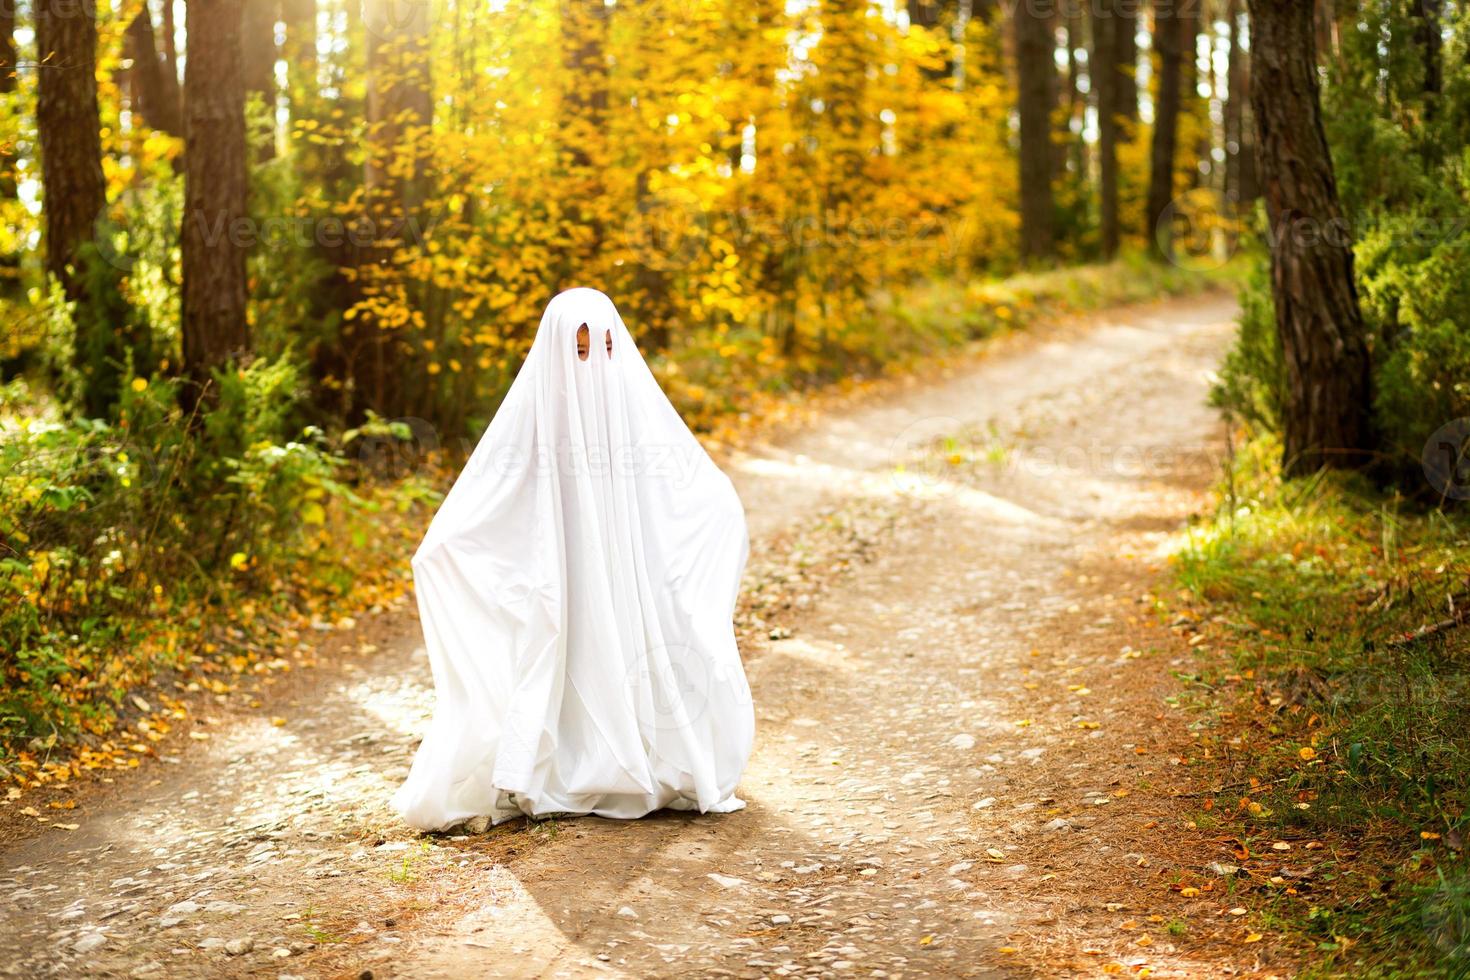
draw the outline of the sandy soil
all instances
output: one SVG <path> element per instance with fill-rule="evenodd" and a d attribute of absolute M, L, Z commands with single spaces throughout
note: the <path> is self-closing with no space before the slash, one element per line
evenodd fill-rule
<path fill-rule="evenodd" d="M 1122 310 L 1005 339 L 946 371 L 899 384 L 724 461 L 749 511 L 754 551 L 740 620 L 760 731 L 742 791 L 749 808 L 724 816 L 661 815 L 628 824 L 592 819 L 509 824 L 480 836 L 419 837 L 398 825 L 384 803 L 407 767 L 431 705 L 430 679 L 410 609 L 392 610 L 325 639 L 318 666 L 265 693 L 260 711 L 218 710 L 206 734 L 110 785 L 72 789 L 74 831 L 45 827 L 0 849 L 0 972 L 24 976 L 655 976 L 688 975 L 1211 976 L 1290 973 L 1290 965 L 1221 888 L 1179 889 L 1216 856 L 1191 830 L 1179 772 L 1191 740 L 1176 673 L 1188 670 L 1192 654 L 1153 608 L 1174 536 L 1218 471 L 1224 438 L 1204 400 L 1208 377 L 1229 338 L 1233 301 L 1210 295 Z"/>

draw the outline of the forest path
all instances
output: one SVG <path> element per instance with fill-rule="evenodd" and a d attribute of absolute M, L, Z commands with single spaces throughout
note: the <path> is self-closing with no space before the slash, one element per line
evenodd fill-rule
<path fill-rule="evenodd" d="M 1190 655 L 1148 604 L 1170 539 L 1217 473 L 1224 437 L 1204 394 L 1230 335 L 1234 301 L 1214 294 L 1113 311 L 1007 338 L 962 365 L 818 419 L 799 433 L 724 461 L 748 509 L 753 545 L 750 590 L 770 599 L 744 615 L 772 637 L 745 646 L 758 720 L 757 745 L 740 792 L 750 806 L 734 815 L 513 823 L 481 836 L 420 839 L 397 824 L 384 803 L 406 768 L 432 699 L 412 616 L 394 613 L 336 638 L 321 667 L 264 696 L 263 715 L 216 720 L 208 738 L 98 794 L 78 793 L 74 831 L 51 831 L 0 852 L 0 971 L 20 975 L 477 977 L 481 976 L 862 975 L 1238 975 L 1263 968 L 1264 946 L 1240 947 L 1216 902 L 1171 891 L 1180 835 L 1164 832 L 1183 816 L 1167 787 L 1185 731 L 1165 703 Z M 1191 931 L 1192 916 L 1226 924 Z"/>

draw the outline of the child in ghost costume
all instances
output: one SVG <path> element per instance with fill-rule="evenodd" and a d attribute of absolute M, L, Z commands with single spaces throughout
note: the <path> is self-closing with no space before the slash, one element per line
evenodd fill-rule
<path fill-rule="evenodd" d="M 662 808 L 732 811 L 745 805 L 734 794 L 754 740 L 753 706 L 732 630 L 733 609 L 749 549 L 744 511 L 731 483 L 699 445 L 659 387 L 610 299 L 599 291 L 577 287 L 551 300 L 523 366 L 488 429 L 438 511 L 412 561 L 419 611 L 436 689 L 434 718 L 392 806 L 415 828 L 438 831 L 463 823 L 499 822 L 518 815 L 583 814 L 632 819 Z"/>

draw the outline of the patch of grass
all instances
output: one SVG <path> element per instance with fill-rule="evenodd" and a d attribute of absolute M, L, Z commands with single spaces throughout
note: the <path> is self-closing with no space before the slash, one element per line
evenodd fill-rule
<path fill-rule="evenodd" d="M 530 820 L 529 823 L 531 832 L 541 838 L 545 843 L 556 839 L 560 832 L 560 826 L 555 817 L 549 817 L 544 819 Z"/>
<path fill-rule="evenodd" d="M 1258 438 L 1239 457 L 1217 514 L 1193 529 L 1189 546 L 1177 558 L 1177 572 L 1196 648 L 1227 652 L 1198 734 L 1203 762 L 1218 791 L 1220 825 L 1235 830 L 1254 859 L 1306 874 L 1274 889 L 1282 897 L 1274 909 L 1290 930 L 1314 943 L 1322 976 L 1470 976 L 1470 880 L 1462 850 L 1470 788 L 1470 625 L 1452 625 L 1470 602 L 1470 520 L 1463 511 L 1420 510 L 1351 478 L 1322 476 L 1282 483 L 1273 472 L 1277 446 Z"/>
<path fill-rule="evenodd" d="M 397 884 L 408 884 L 417 879 L 418 873 L 415 863 L 418 859 L 428 856 L 432 852 L 432 847 L 428 841 L 420 841 L 417 850 L 408 850 L 404 852 L 399 866 L 390 869 L 387 874 L 389 880 Z"/>

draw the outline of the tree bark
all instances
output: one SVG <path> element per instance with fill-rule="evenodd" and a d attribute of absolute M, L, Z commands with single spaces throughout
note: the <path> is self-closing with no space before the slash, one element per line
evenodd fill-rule
<path fill-rule="evenodd" d="M 1095 0 L 1091 7 L 1093 14 L 1092 32 L 1093 46 L 1090 70 L 1096 93 L 1099 134 L 1098 143 L 1099 197 L 1101 252 L 1104 260 L 1110 260 L 1116 256 L 1119 247 L 1118 182 L 1117 149 L 1120 133 L 1118 100 L 1121 87 L 1116 56 L 1118 47 L 1116 37 L 1120 21 L 1117 12 L 1118 0 Z"/>
<path fill-rule="evenodd" d="M 1050 256 L 1053 246 L 1053 212 L 1052 179 L 1054 155 L 1050 115 L 1054 100 L 1054 36 L 1051 25 L 1054 6 L 1047 0 L 1028 0 L 1016 5 L 1013 16 L 1014 37 L 1017 65 L 1020 142 L 1019 163 L 1021 219 L 1021 254 L 1026 259 L 1040 259 Z"/>
<path fill-rule="evenodd" d="M 1239 0 L 1230 0 L 1228 17 L 1229 35 L 1228 62 L 1228 96 L 1225 108 L 1226 172 L 1226 200 L 1240 211 L 1260 196 L 1256 172 L 1256 159 L 1253 118 L 1250 109 L 1250 90 L 1249 55 L 1241 40 L 1243 18 Z"/>
<path fill-rule="evenodd" d="M 1145 0 L 1113 0 L 1117 21 L 1114 38 L 1116 54 L 1115 64 L 1118 75 L 1118 96 L 1116 102 L 1116 110 L 1121 118 L 1130 126 L 1139 120 L 1139 105 L 1137 81 L 1137 68 L 1138 52 L 1136 32 L 1139 13 Z M 1191 0 L 1174 0 L 1181 4 Z"/>
<path fill-rule="evenodd" d="M 1307 474 L 1323 467 L 1345 468 L 1363 464 L 1373 446 L 1370 415 L 1371 385 L 1368 345 L 1355 291 L 1351 237 L 1339 204 L 1332 163 L 1322 123 L 1318 89 L 1313 10 L 1311 0 L 1250 0 L 1252 102 L 1270 234 L 1272 283 L 1276 321 L 1288 377 L 1284 416 L 1284 471 L 1289 475 Z"/>
<path fill-rule="evenodd" d="M 126 33 L 126 50 L 132 62 L 130 74 L 134 108 L 149 127 L 179 137 L 183 133 L 180 94 L 175 75 L 171 84 L 166 61 L 160 57 L 149 7 L 145 1 L 139 13 L 128 26 Z"/>
<path fill-rule="evenodd" d="M 1153 46 L 1157 54 L 1158 81 L 1150 155 L 1150 169 L 1146 210 L 1147 230 L 1150 251 L 1156 258 L 1167 259 L 1172 256 L 1172 229 L 1168 221 L 1169 205 L 1173 199 L 1178 120 L 1182 97 L 1183 75 L 1183 37 L 1186 25 L 1173 0 L 1154 0 Z"/>
<path fill-rule="evenodd" d="M 309 117 L 316 95 L 316 79 L 318 67 L 317 48 L 316 0 L 282 0 L 282 16 L 285 27 L 284 56 L 286 60 L 292 119 Z"/>
<path fill-rule="evenodd" d="M 569 81 L 563 97 L 568 124 L 564 131 L 569 165 L 568 191 L 573 202 L 598 202 L 602 195 L 601 163 L 607 148 L 607 122 L 609 75 L 607 60 L 607 46 L 610 26 L 608 9 L 602 0 L 559 0 L 562 27 L 563 63 Z M 575 243 L 568 257 L 570 270 L 574 274 L 601 248 L 605 235 L 600 214 L 574 203 L 567 213 L 574 226 L 571 230 Z"/>
<path fill-rule="evenodd" d="M 1415 39 L 1420 49 L 1423 67 L 1423 117 L 1426 122 L 1434 120 L 1440 95 L 1443 89 L 1443 74 L 1441 60 L 1441 50 L 1443 45 L 1442 26 L 1442 0 L 1414 0 L 1415 28 Z"/>
<path fill-rule="evenodd" d="M 366 151 L 363 172 L 364 197 L 374 241 L 358 255 L 359 298 L 371 294 L 375 287 L 399 288 L 391 257 L 420 233 L 428 193 L 429 131 L 433 115 L 429 55 L 429 9 L 427 3 L 403 3 L 398 0 L 369 0 L 362 9 L 367 42 Z M 387 414 L 400 414 L 406 386 L 396 363 L 400 340 L 398 326 L 366 313 L 357 319 L 353 368 L 358 414 L 369 408 Z"/>
<path fill-rule="evenodd" d="M 16 13 L 14 0 L 0 0 L 0 99 L 8 99 L 15 93 L 17 86 L 18 51 L 15 42 Z M 7 207 L 18 206 L 19 195 L 17 165 L 18 158 L 12 146 L 8 144 L 0 148 L 0 201 Z M 17 252 L 0 256 L 0 300 L 17 300 L 23 296 L 21 277 L 21 255 Z"/>
<path fill-rule="evenodd" d="M 174 100 L 180 107 L 180 114 L 182 118 L 182 86 L 180 82 L 177 47 L 175 11 L 173 0 L 164 0 L 162 7 L 163 11 L 162 24 L 164 42 L 162 51 L 166 75 L 166 83 L 174 93 Z"/>
<path fill-rule="evenodd" d="M 1065 0 L 1067 49 L 1068 121 L 1068 142 L 1071 152 L 1072 167 L 1078 179 L 1085 179 L 1088 169 L 1088 147 L 1085 132 L 1085 98 L 1082 91 L 1082 66 L 1077 52 L 1086 50 L 1085 27 L 1086 23 L 1080 0 Z M 1078 127 L 1074 133 L 1072 126 Z"/>
<path fill-rule="evenodd" d="M 275 27 L 277 16 L 277 0 L 242 0 L 242 16 L 240 30 L 241 68 L 246 96 L 259 96 L 269 115 L 266 132 L 252 135 L 251 142 L 259 142 L 257 160 L 266 161 L 275 157 L 274 111 L 276 99 L 275 67 L 277 58 L 275 39 Z"/>
<path fill-rule="evenodd" d="M 133 343 L 139 342 L 121 310 L 112 276 L 106 276 L 95 253 L 87 254 L 106 206 L 106 183 L 101 161 L 100 123 L 96 79 L 97 29 L 92 7 L 44 3 L 34 5 L 38 64 L 37 125 L 41 156 L 46 274 L 59 283 L 71 308 L 74 336 L 73 362 L 82 382 L 76 407 L 92 418 L 109 416 L 119 388 L 121 365 Z"/>
<path fill-rule="evenodd" d="M 185 195 L 182 234 L 182 348 L 186 386 L 182 396 L 187 409 L 212 396 L 212 372 L 248 356 L 250 340 L 247 318 L 246 255 L 250 241 L 248 236 L 245 96 L 239 41 L 241 0 L 189 0 L 185 24 L 190 44 L 185 91 Z"/>
<path fill-rule="evenodd" d="M 951 34 L 954 22 L 958 13 L 956 0 L 906 0 L 906 7 L 911 25 L 946 34 Z M 938 81 L 953 79 L 955 68 L 955 60 L 952 55 L 945 58 L 944 63 L 937 67 L 924 67 L 923 72 L 926 77 Z"/>
<path fill-rule="evenodd" d="M 105 204 L 105 181 L 101 160 L 100 121 L 95 73 L 97 37 L 95 18 L 81 13 L 85 8 L 40 2 L 35 9 L 38 65 L 37 125 L 40 145 L 44 196 L 45 236 L 45 270 L 61 283 L 70 301 L 83 299 L 84 289 L 78 267 L 82 246 L 93 240 L 96 224 Z"/>

